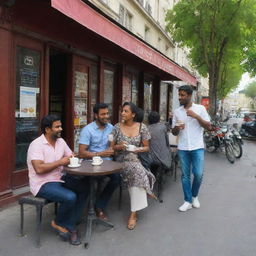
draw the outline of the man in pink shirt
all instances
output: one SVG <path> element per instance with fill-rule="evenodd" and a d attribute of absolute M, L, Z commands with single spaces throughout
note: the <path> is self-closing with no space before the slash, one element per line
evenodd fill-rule
<path fill-rule="evenodd" d="M 70 239 L 70 243 L 74 245 L 78 245 L 81 243 L 74 225 L 79 219 L 85 206 L 86 200 L 88 193 L 88 187 L 85 180 L 80 180 L 79 178 L 68 175 L 63 175 L 62 170 L 64 166 L 70 163 L 69 159 L 72 155 L 72 152 L 66 143 L 61 137 L 62 128 L 60 119 L 54 115 L 46 115 L 41 122 L 41 130 L 43 134 L 32 142 L 29 147 L 27 157 L 27 161 L 29 173 L 29 180 L 31 193 L 35 196 L 41 197 L 51 201 L 60 203 L 56 218 L 51 223 L 52 227 L 57 231 L 60 236 L 64 240 Z"/>

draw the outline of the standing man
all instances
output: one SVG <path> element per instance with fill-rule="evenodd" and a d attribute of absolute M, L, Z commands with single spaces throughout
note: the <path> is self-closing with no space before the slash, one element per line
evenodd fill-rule
<path fill-rule="evenodd" d="M 95 121 L 89 124 L 82 129 L 80 137 L 79 146 L 79 157 L 87 159 L 91 159 L 95 156 L 99 156 L 106 160 L 111 160 L 114 153 L 113 149 L 109 147 L 109 134 L 113 131 L 113 126 L 109 122 L 109 114 L 108 105 L 104 103 L 96 103 L 93 109 Z M 95 206 L 96 216 L 104 220 L 108 220 L 108 219 L 104 211 L 112 195 L 115 190 L 120 184 L 120 174 L 112 174 L 108 176 L 110 179 L 106 186 L 100 195 L 96 202 Z"/>
<path fill-rule="evenodd" d="M 29 177 L 30 189 L 33 195 L 44 198 L 51 201 L 60 203 L 56 218 L 51 222 L 51 226 L 57 231 L 60 237 L 64 240 L 70 239 L 70 243 L 73 245 L 78 245 L 81 243 L 74 225 L 79 219 L 85 206 L 86 200 L 88 193 L 88 186 L 85 186 L 80 180 L 75 178 L 75 177 L 63 175 L 62 170 L 64 166 L 70 163 L 70 157 L 72 156 L 72 152 L 65 142 L 61 137 L 62 128 L 60 119 L 54 115 L 46 115 L 41 122 L 41 127 L 42 135 L 33 141 L 32 142 L 29 147 L 27 157 L 27 162 L 29 173 Z"/>
<path fill-rule="evenodd" d="M 184 85 L 178 88 L 179 94 L 179 101 L 181 106 L 177 109 L 174 112 L 172 127 L 173 127 L 172 131 L 173 135 L 179 135 L 178 142 L 178 153 L 181 164 L 182 172 L 182 184 L 184 195 L 184 203 L 179 207 L 179 211 L 184 212 L 192 208 L 200 208 L 200 204 L 198 199 L 198 195 L 203 176 L 204 160 L 204 151 L 203 130 L 206 129 L 210 130 L 211 128 L 210 118 L 204 106 L 192 102 L 192 97 L 193 89 L 188 85 Z M 191 169 L 194 177 L 191 188 Z"/>

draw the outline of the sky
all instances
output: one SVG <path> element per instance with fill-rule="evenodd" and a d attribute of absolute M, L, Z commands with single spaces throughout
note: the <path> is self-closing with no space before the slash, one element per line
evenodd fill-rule
<path fill-rule="evenodd" d="M 236 90 L 234 91 L 237 92 L 238 92 L 244 89 L 246 86 L 247 85 L 252 82 L 255 81 L 256 81 L 256 77 L 251 78 L 249 75 L 249 73 L 244 73 L 242 76 L 242 77 Z"/>

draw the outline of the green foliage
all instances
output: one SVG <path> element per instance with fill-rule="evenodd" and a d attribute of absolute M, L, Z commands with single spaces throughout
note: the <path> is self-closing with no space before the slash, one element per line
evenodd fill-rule
<path fill-rule="evenodd" d="M 251 98 L 255 100 L 256 98 L 256 81 L 254 82 L 253 82 L 247 85 L 245 89 L 244 88 L 243 92 L 246 96 Z"/>
<path fill-rule="evenodd" d="M 186 47 L 190 49 L 189 57 L 193 66 L 203 76 L 209 76 L 209 85 L 210 107 L 215 113 L 217 94 L 221 99 L 236 86 L 241 78 L 242 70 L 239 66 L 244 57 L 243 53 L 248 39 L 252 34 L 251 30 L 255 23 L 255 0 L 180 0 L 173 9 L 168 11 L 166 17 L 167 29 L 171 34 L 173 38 L 180 47 Z"/>
<path fill-rule="evenodd" d="M 231 91 L 237 87 L 241 78 L 243 73 L 243 69 L 241 65 L 240 64 L 240 57 L 241 51 L 232 49 L 232 51 L 229 50 L 227 53 L 227 57 L 222 60 L 220 71 L 220 79 L 218 85 L 217 91 L 218 93 L 217 95 L 219 99 L 224 99 L 228 94 Z M 232 55 L 232 58 L 228 56 L 228 55 Z"/>

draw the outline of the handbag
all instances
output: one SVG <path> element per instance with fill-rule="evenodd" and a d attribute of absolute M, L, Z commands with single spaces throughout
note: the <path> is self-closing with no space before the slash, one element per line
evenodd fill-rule
<path fill-rule="evenodd" d="M 138 155 L 138 157 L 141 163 L 146 169 L 150 170 L 153 163 L 153 160 L 151 155 L 150 152 L 139 152 Z M 141 136 L 140 143 L 140 147 L 142 144 L 142 133 Z M 140 123 L 140 128 L 139 132 L 141 133 L 141 129 L 141 125 Z"/>

